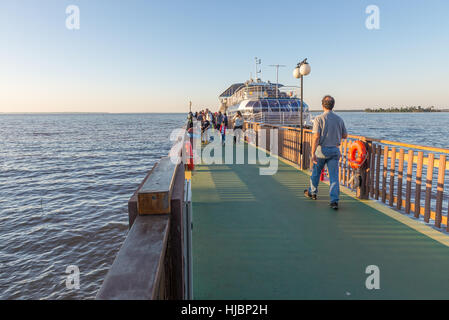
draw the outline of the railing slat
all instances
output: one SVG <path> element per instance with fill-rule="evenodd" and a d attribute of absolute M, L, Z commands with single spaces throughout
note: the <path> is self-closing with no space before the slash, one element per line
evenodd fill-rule
<path fill-rule="evenodd" d="M 349 182 L 351 178 L 351 167 L 349 163 L 348 157 L 348 153 L 347 155 L 347 168 L 346 166 L 347 183 L 349 188 L 351 187 Z M 352 141 L 348 141 L 348 151 L 350 147 L 350 144 L 352 144 Z"/>
<path fill-rule="evenodd" d="M 382 190 L 382 202 L 385 203 L 386 201 L 386 188 L 387 176 L 388 158 L 388 146 L 385 146 L 384 149 L 383 169 L 383 173 Z"/>
<path fill-rule="evenodd" d="M 449 205 L 448 205 L 447 220 L 446 227 L 446 231 L 449 232 Z"/>
<path fill-rule="evenodd" d="M 428 163 L 427 170 L 426 183 L 425 204 L 425 209 L 424 220 L 427 224 L 428 223 L 430 218 L 430 212 L 432 193 L 431 195 L 433 177 L 434 159 L 434 155 L 435 154 L 431 153 L 428 156 L 429 161 Z"/>
<path fill-rule="evenodd" d="M 344 155 L 342 157 L 342 163 L 343 181 L 343 185 L 346 185 L 347 181 L 346 171 L 347 161 L 347 145 L 348 141 L 346 138 L 344 141 Z"/>
<path fill-rule="evenodd" d="M 374 189 L 375 169 L 375 163 L 376 155 L 377 145 L 373 143 L 371 146 L 370 155 L 370 166 L 369 170 L 370 170 L 369 193 L 371 198 L 374 197 Z"/>
<path fill-rule="evenodd" d="M 294 163 L 298 163 L 299 165 L 299 138 L 297 132 L 293 132 L 294 140 L 294 148 L 295 152 Z"/>
<path fill-rule="evenodd" d="M 401 210 L 402 206 L 402 187 L 403 179 L 404 159 L 404 149 L 400 149 L 399 155 L 398 174 L 397 193 L 397 209 L 400 210 Z"/>
<path fill-rule="evenodd" d="M 343 150 L 343 142 L 341 142 L 339 147 L 340 151 L 340 155 L 341 155 L 339 162 L 339 180 L 341 183 L 342 179 L 342 171 L 341 169 L 344 155 Z"/>
<path fill-rule="evenodd" d="M 290 161 L 294 161 L 294 137 L 293 132 L 289 130 L 289 159 Z M 306 144 L 305 142 L 305 146 L 307 146 Z"/>
<path fill-rule="evenodd" d="M 380 185 L 380 176 L 381 164 L 382 146 L 380 145 L 377 146 L 376 155 L 376 173 L 375 192 L 375 199 L 377 200 L 379 199 Z"/>
<path fill-rule="evenodd" d="M 392 150 L 392 154 L 390 164 L 390 178 L 389 197 L 389 205 L 392 207 L 394 204 L 394 182 L 395 178 L 396 158 L 396 147 L 393 147 Z"/>
<path fill-rule="evenodd" d="M 308 135 L 309 139 L 309 146 L 308 153 L 309 151 L 308 155 L 309 154 L 308 158 L 309 168 L 312 169 L 313 167 L 313 163 L 311 157 L 312 140 L 312 134 L 310 134 Z"/>
<path fill-rule="evenodd" d="M 407 175 L 406 192 L 405 209 L 405 213 L 408 214 L 410 213 L 411 201 L 411 188 L 412 184 L 413 166 L 414 151 L 409 149 L 408 153 L 407 162 Z"/>
<path fill-rule="evenodd" d="M 439 166 L 438 175 L 437 188 L 436 207 L 435 222 L 435 226 L 439 228 L 441 228 L 442 213 L 443 195 L 444 189 L 444 184 L 446 169 L 445 171 L 446 163 L 446 157 L 445 155 L 441 155 L 439 159 Z"/>
<path fill-rule="evenodd" d="M 285 136 L 285 130 L 279 130 L 279 133 L 282 138 L 282 143 L 280 145 L 280 149 L 279 154 L 280 152 L 281 156 L 285 157 L 285 148 L 286 150 L 285 145 L 286 141 Z"/>
<path fill-rule="evenodd" d="M 415 218 L 419 218 L 420 214 L 421 207 L 420 204 L 421 193 L 422 177 L 423 157 L 423 153 L 424 152 L 420 151 L 418 153 L 418 157 L 416 175 L 415 190 L 416 188 L 415 195 L 415 212 L 414 214 Z"/>

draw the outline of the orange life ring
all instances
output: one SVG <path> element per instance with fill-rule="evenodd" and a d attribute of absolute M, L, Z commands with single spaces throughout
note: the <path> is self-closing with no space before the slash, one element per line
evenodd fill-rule
<path fill-rule="evenodd" d="M 193 155 L 192 145 L 190 141 L 188 141 L 185 143 L 187 163 L 186 167 L 188 171 L 192 171 L 194 170 L 194 166 Z"/>
<path fill-rule="evenodd" d="M 354 169 L 356 169 L 360 168 L 362 164 L 366 161 L 367 156 L 367 152 L 365 144 L 362 141 L 358 140 L 351 144 L 350 148 L 348 152 L 348 158 L 350 166 Z"/>

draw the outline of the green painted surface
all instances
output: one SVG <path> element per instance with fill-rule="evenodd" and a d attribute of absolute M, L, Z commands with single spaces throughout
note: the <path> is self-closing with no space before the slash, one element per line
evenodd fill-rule
<path fill-rule="evenodd" d="M 303 190 L 308 186 L 309 176 L 280 161 L 278 172 L 272 176 L 260 176 L 258 165 L 198 165 L 192 179 L 193 197 L 193 257 L 194 299 L 442 299 L 449 299 L 449 248 L 401 223 L 342 193 L 339 212 L 328 208 L 328 185 L 320 184 L 319 200 L 315 201 L 303 198 Z M 380 269 L 380 290 L 368 290 L 365 286 L 365 268 L 369 265 L 377 265 Z"/>

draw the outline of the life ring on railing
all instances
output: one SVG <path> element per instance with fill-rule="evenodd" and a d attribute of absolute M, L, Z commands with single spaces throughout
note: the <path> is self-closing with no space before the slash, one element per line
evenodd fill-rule
<path fill-rule="evenodd" d="M 192 145 L 190 141 L 187 141 L 185 144 L 186 160 L 187 158 L 186 169 L 189 171 L 193 171 L 194 169 L 194 165 L 193 154 Z"/>
<path fill-rule="evenodd" d="M 348 160 L 350 165 L 353 169 L 357 169 L 361 167 L 364 162 L 366 161 L 367 155 L 367 150 L 365 145 L 362 141 L 358 140 L 354 142 L 353 142 L 350 147 L 348 153 Z"/>

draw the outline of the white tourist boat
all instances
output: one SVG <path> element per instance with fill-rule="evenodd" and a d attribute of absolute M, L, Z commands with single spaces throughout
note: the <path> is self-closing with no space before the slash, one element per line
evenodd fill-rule
<path fill-rule="evenodd" d="M 293 86 L 285 86 L 279 83 L 263 82 L 259 77 L 254 79 L 250 79 L 244 83 L 237 83 L 233 84 L 222 93 L 219 97 L 221 104 L 220 111 L 227 113 L 231 119 L 239 110 L 246 121 L 291 126 L 300 126 L 300 109 L 301 105 L 300 94 L 300 88 Z M 307 126 L 311 126 L 311 118 L 308 105 L 304 102 L 303 107 L 303 125 Z M 257 70 L 256 64 L 256 74 L 261 72 Z"/>

